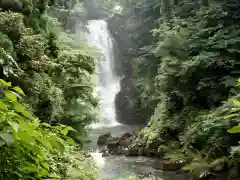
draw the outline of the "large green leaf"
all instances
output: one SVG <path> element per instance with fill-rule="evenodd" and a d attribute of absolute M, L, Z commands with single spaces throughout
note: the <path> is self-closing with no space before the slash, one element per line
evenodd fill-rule
<path fill-rule="evenodd" d="M 9 111 L 11 112 L 9 112 L 6 114 L 14 120 L 18 120 L 19 121 L 24 120 L 24 117 L 20 115 L 15 112 Z"/>
<path fill-rule="evenodd" d="M 240 107 L 240 101 L 236 100 L 235 101 L 234 99 L 233 104 Z"/>
<path fill-rule="evenodd" d="M 43 147 L 50 151 L 53 151 L 53 149 L 52 145 L 47 139 L 43 138 L 38 138 L 37 140 L 41 143 Z"/>
<path fill-rule="evenodd" d="M 75 141 L 71 138 L 70 137 L 66 137 L 66 140 L 69 144 L 74 145 L 75 145 Z"/>
<path fill-rule="evenodd" d="M 239 117 L 240 115 L 240 114 L 235 113 L 233 114 L 232 114 L 224 116 L 225 119 L 227 119 L 235 117 Z"/>
<path fill-rule="evenodd" d="M 17 95 L 10 91 L 4 91 L 4 93 L 7 99 L 13 102 L 16 102 L 17 100 Z"/>
<path fill-rule="evenodd" d="M 4 86 L 9 87 L 11 86 L 11 82 L 7 82 L 2 79 L 0 79 L 0 83 Z"/>
<path fill-rule="evenodd" d="M 51 125 L 47 123 L 43 122 L 45 123 L 41 123 L 42 126 L 47 127 L 51 127 Z"/>
<path fill-rule="evenodd" d="M 8 121 L 9 124 L 16 133 L 18 132 L 19 124 L 16 122 Z"/>
<path fill-rule="evenodd" d="M 25 95 L 23 91 L 20 87 L 17 86 L 13 88 L 13 90 L 22 95 Z"/>
<path fill-rule="evenodd" d="M 49 165 L 45 162 L 43 162 L 41 163 L 42 167 L 43 167 L 48 170 L 49 170 Z"/>
<path fill-rule="evenodd" d="M 40 176 L 41 177 L 45 176 L 49 174 L 48 170 L 47 170 L 43 168 L 38 172 L 39 177 Z"/>
<path fill-rule="evenodd" d="M 32 152 L 33 152 L 39 155 L 40 156 L 44 156 L 45 154 L 43 150 L 42 152 L 42 147 L 37 144 L 33 147 Z"/>
<path fill-rule="evenodd" d="M 38 168 L 37 165 L 26 161 L 26 162 L 23 163 L 23 171 L 32 172 L 38 172 Z"/>
<path fill-rule="evenodd" d="M 28 133 L 32 131 L 26 131 L 28 132 L 24 131 L 20 131 L 20 129 L 17 134 L 18 138 L 21 140 L 30 144 L 32 143 L 33 144 L 36 142 L 34 138 Z"/>
<path fill-rule="evenodd" d="M 14 141 L 14 140 L 11 134 L 3 132 L 0 132 L 0 137 L 9 145 L 11 145 Z"/>
<path fill-rule="evenodd" d="M 4 111 L 7 111 L 8 109 L 7 105 L 3 102 L 0 100 L 0 109 Z"/>
<path fill-rule="evenodd" d="M 25 110 L 24 106 L 22 106 L 22 105 L 18 103 L 14 103 L 14 109 L 18 112 L 25 116 L 27 118 L 31 120 L 34 120 L 34 118 L 29 112 Z"/>
<path fill-rule="evenodd" d="M 237 126 L 236 126 L 232 128 L 227 130 L 229 133 L 240 133 L 240 125 L 239 125 Z"/>
<path fill-rule="evenodd" d="M 31 134 L 33 136 L 35 133 L 35 129 L 31 126 L 32 125 L 28 123 L 28 122 L 20 120 L 19 122 L 18 120 L 19 124 L 19 129 L 21 129 L 23 131 L 28 132 L 32 132 L 28 134 Z"/>
<path fill-rule="evenodd" d="M 58 151 L 63 152 L 64 150 L 65 149 L 61 139 L 55 136 L 54 136 L 52 137 L 51 138 L 51 142 L 53 147 L 58 150 Z"/>
<path fill-rule="evenodd" d="M 66 127 L 62 130 L 62 134 L 65 135 L 67 135 L 70 130 L 75 131 L 72 127 L 68 126 Z"/>

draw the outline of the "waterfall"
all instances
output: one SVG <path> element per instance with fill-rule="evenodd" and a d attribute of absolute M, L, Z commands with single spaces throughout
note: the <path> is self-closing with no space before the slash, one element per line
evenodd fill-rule
<path fill-rule="evenodd" d="M 116 94 L 120 91 L 120 81 L 119 83 L 120 78 L 118 77 L 116 72 L 114 72 L 115 66 L 113 39 L 108 29 L 107 22 L 103 20 L 89 20 L 87 27 L 89 32 L 87 34 L 87 40 L 90 45 L 98 48 L 101 52 L 101 56 L 98 60 L 98 67 L 97 84 L 97 88 L 96 93 L 99 99 L 100 103 L 100 117 L 103 122 L 94 125 L 95 127 L 104 126 L 113 126 L 118 124 L 116 119 L 115 102 L 114 103 Z"/>

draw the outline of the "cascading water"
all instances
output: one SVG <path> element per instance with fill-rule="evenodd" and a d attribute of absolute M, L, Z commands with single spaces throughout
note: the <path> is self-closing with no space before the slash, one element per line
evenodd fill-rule
<path fill-rule="evenodd" d="M 100 118 L 104 121 L 97 124 L 92 125 L 92 127 L 107 126 L 113 126 L 118 125 L 116 118 L 115 103 L 114 104 L 116 94 L 120 91 L 120 87 L 119 78 L 114 71 L 115 67 L 113 39 L 108 29 L 106 21 L 102 20 L 89 20 L 87 27 L 89 31 L 87 34 L 87 40 L 89 44 L 98 48 L 101 52 L 101 56 L 98 62 L 99 63 L 98 67 L 97 86 L 97 95 L 100 101 Z"/>
<path fill-rule="evenodd" d="M 166 174 L 162 171 L 155 170 L 152 166 L 155 164 L 155 160 L 147 158 L 141 157 L 134 157 L 114 156 L 102 157 L 102 153 L 98 150 L 97 145 L 97 140 L 100 134 L 104 132 L 110 132 L 114 136 L 120 137 L 124 132 L 134 133 L 134 127 L 117 123 L 116 117 L 115 106 L 115 102 L 114 104 L 116 94 L 120 91 L 120 84 L 119 82 L 120 78 L 116 75 L 115 70 L 115 64 L 113 47 L 114 43 L 110 33 L 108 30 L 107 23 L 103 20 L 90 20 L 87 27 L 89 31 L 86 35 L 89 44 L 99 49 L 102 55 L 99 59 L 97 82 L 98 87 L 97 88 L 96 93 L 99 98 L 100 102 L 100 116 L 103 121 L 104 122 L 91 125 L 92 129 L 90 134 L 90 138 L 92 142 L 89 144 L 88 148 L 92 157 L 96 163 L 99 168 L 100 176 L 100 180 L 117 179 L 123 179 L 120 174 L 123 173 L 138 175 L 139 175 L 140 179 L 142 175 L 149 175 L 148 178 L 150 180 L 156 180 L 154 179 L 163 180 L 172 180 L 176 179 L 181 180 L 187 180 L 181 177 L 174 174 Z"/>

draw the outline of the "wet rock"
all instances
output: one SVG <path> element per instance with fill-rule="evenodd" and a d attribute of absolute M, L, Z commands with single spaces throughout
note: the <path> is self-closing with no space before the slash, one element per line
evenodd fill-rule
<path fill-rule="evenodd" d="M 135 140 L 136 137 L 129 133 L 125 133 L 120 137 L 112 137 L 110 133 L 106 133 L 100 136 L 99 137 L 98 144 L 101 148 L 101 146 L 105 146 L 109 154 L 114 155 L 118 155 L 135 156 L 139 156 L 156 157 L 160 157 L 159 152 L 155 149 L 148 147 L 150 148 L 146 148 L 144 145 L 144 143 L 139 140 Z"/>
<path fill-rule="evenodd" d="M 128 147 L 128 149 L 126 153 L 127 156 L 143 156 L 145 151 L 144 147 L 141 142 L 135 141 L 133 141 Z"/>
<path fill-rule="evenodd" d="M 121 139 L 125 139 L 133 136 L 133 135 L 127 132 L 125 133 L 121 136 Z"/>
<path fill-rule="evenodd" d="M 97 143 L 98 146 L 103 146 L 107 144 L 108 140 L 108 139 L 112 137 L 110 132 L 106 133 L 105 133 L 99 136 Z"/>
<path fill-rule="evenodd" d="M 140 147 L 137 147 L 136 144 L 132 144 L 128 147 L 128 151 L 126 153 L 127 156 L 138 156 L 138 154 Z"/>
<path fill-rule="evenodd" d="M 115 101 L 116 111 L 116 115 L 119 122 L 126 124 L 135 124 L 136 122 L 134 116 L 134 108 L 132 104 L 129 99 L 131 98 L 129 98 L 133 92 L 132 93 L 133 88 L 132 84 L 132 80 L 126 77 L 123 77 L 120 81 L 120 90 L 116 95 Z"/>
<path fill-rule="evenodd" d="M 149 147 L 145 147 L 143 143 L 138 141 L 134 141 L 134 139 L 133 139 L 131 144 L 128 146 L 128 150 L 126 154 L 128 156 L 138 156 L 155 157 L 161 157 L 161 154 L 156 150 L 158 149 L 154 149 Z"/>
<path fill-rule="evenodd" d="M 168 171 L 177 171 L 182 169 L 182 168 L 186 163 L 185 161 L 179 162 L 174 162 L 164 161 L 164 160 L 160 162 L 154 164 L 154 168 L 157 169 Z"/>
<path fill-rule="evenodd" d="M 126 134 L 122 134 L 124 135 L 120 138 L 119 145 L 124 148 L 128 148 L 129 145 L 131 145 L 134 139 L 134 136 L 129 133 L 124 133 Z"/>
<path fill-rule="evenodd" d="M 140 148 L 139 148 L 138 152 L 138 156 L 144 156 L 144 148 L 142 147 Z"/>
<path fill-rule="evenodd" d="M 97 144 L 98 144 L 99 148 L 103 150 L 104 156 L 106 155 L 106 156 L 110 154 L 113 155 L 121 155 L 126 154 L 126 153 L 128 150 L 128 146 L 131 145 L 135 137 L 131 134 L 129 133 L 125 133 L 120 137 L 112 137 L 110 133 L 106 133 L 104 134 L 99 136 Z M 107 152 L 109 153 L 104 153 Z"/>
<path fill-rule="evenodd" d="M 108 150 L 111 151 L 117 148 L 120 144 L 119 145 L 120 138 L 119 138 L 112 137 L 108 139 L 106 143 Z"/>
<path fill-rule="evenodd" d="M 108 151 L 104 151 L 102 154 L 102 157 L 106 157 L 110 156 L 110 153 Z"/>
<path fill-rule="evenodd" d="M 102 146 L 100 149 L 100 153 L 102 153 L 102 157 L 106 157 L 110 155 L 110 154 L 106 146 Z"/>
<path fill-rule="evenodd" d="M 118 146 L 116 149 L 114 154 L 117 155 L 123 155 L 124 153 L 124 149 L 122 147 Z"/>
<path fill-rule="evenodd" d="M 147 157 L 153 157 L 157 156 L 157 152 L 155 150 L 151 149 L 144 149 L 143 155 Z"/>

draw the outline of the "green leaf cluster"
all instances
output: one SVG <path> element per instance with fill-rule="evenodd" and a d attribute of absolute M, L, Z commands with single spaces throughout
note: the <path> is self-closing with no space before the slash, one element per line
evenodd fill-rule
<path fill-rule="evenodd" d="M 83 139 L 86 134 L 85 126 L 96 120 L 96 114 L 97 98 L 93 96 L 94 86 L 92 79 L 95 74 L 95 62 L 93 56 L 93 50 L 87 46 L 85 41 L 82 36 L 83 32 L 83 28 L 80 34 L 76 34 L 74 30 L 77 20 L 84 22 L 84 12 L 80 9 L 84 6 L 81 2 L 73 0 L 72 1 L 46 0 L 2 0 L 0 3 L 0 79 L 0 112 L 1 116 L 0 127 L 0 146 L 1 161 L 0 174 L 0 179 L 97 179 L 97 174 L 92 165 L 93 163 L 86 159 L 86 155 L 74 144 L 74 140 L 70 136 L 82 144 Z M 6 82 L 12 82 L 13 88 L 11 84 Z"/>
<path fill-rule="evenodd" d="M 17 0 L 12 2 L 5 1 L 1 1 L 0 6 L 0 74 L 1 78 L 12 82 L 16 85 L 22 87 L 27 96 L 22 101 L 30 106 L 33 112 L 41 121 L 45 121 L 49 123 L 63 123 L 71 126 L 77 129 L 80 133 L 84 133 L 84 127 L 96 120 L 96 115 L 95 108 L 97 105 L 97 99 L 93 96 L 94 86 L 92 79 L 95 74 L 95 68 L 96 64 L 93 57 L 93 50 L 88 47 L 82 36 L 83 28 L 80 34 L 75 34 L 75 27 L 78 17 L 82 17 L 81 22 L 84 23 L 84 11 L 78 11 L 83 8 L 83 4 L 76 1 L 53 1 L 45 0 L 41 1 L 21 0 Z M 71 22 L 66 21 L 72 18 Z"/>
<path fill-rule="evenodd" d="M 84 171 L 81 170 L 85 166 L 89 166 L 85 157 L 82 153 L 75 150 L 75 142 L 69 137 L 67 135 L 69 131 L 76 131 L 71 127 L 63 125 L 52 126 L 47 123 L 42 123 L 34 116 L 18 101 L 24 94 L 22 90 L 18 87 L 12 87 L 11 84 L 1 80 L 0 83 L 1 88 L 0 111 L 1 118 L 0 125 L 0 150 L 1 158 L 0 179 L 49 179 L 65 179 L 71 176 L 69 168 L 70 167 L 76 171 L 81 172 L 81 176 L 86 176 L 86 179 L 94 179 L 95 175 L 94 170 L 89 169 Z M 83 156 L 81 160 L 76 160 L 76 156 Z M 80 169 L 81 164 L 85 164 Z"/>

